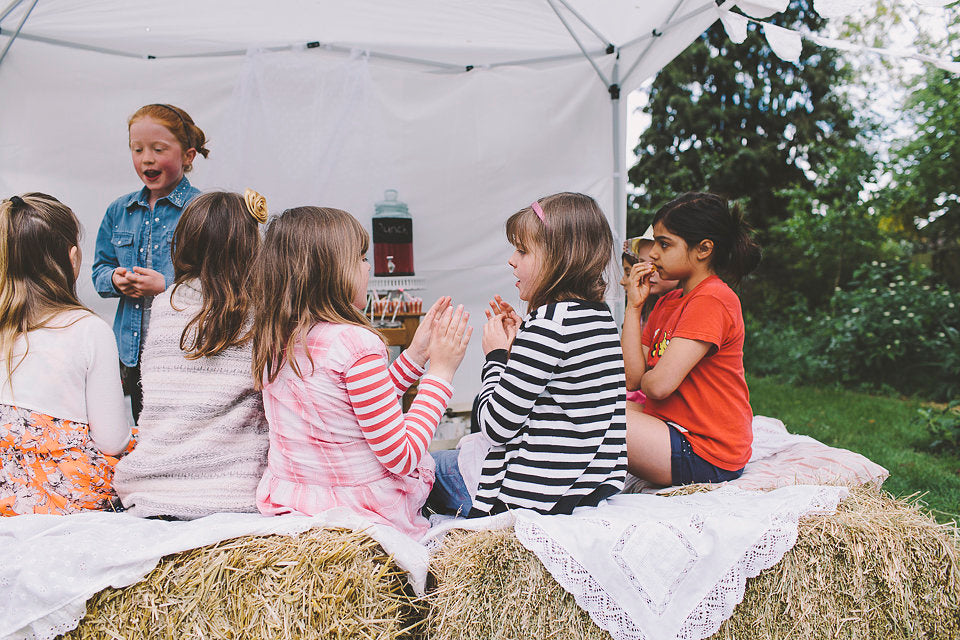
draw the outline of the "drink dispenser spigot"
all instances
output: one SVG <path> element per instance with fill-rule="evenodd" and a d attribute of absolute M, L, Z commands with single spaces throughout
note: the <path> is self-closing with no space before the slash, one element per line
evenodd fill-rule
<path fill-rule="evenodd" d="M 375 204 L 375 212 L 372 219 L 374 258 L 374 276 L 414 276 L 412 234 L 412 220 L 406 204 L 397 200 L 398 192 L 392 189 L 385 190 L 384 201 Z"/>

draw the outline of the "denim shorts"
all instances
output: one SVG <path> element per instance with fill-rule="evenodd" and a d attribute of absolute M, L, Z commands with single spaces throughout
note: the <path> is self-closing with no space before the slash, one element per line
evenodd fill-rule
<path fill-rule="evenodd" d="M 697 455 L 693 450 L 689 442 L 675 423 L 667 422 L 670 434 L 671 448 L 671 464 L 672 482 L 673 486 L 697 483 L 717 483 L 732 480 L 741 476 L 744 468 L 734 471 L 726 470 L 716 466 Z"/>

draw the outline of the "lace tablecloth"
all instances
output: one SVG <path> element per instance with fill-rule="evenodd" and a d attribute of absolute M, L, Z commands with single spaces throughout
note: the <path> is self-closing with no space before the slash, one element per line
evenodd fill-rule
<path fill-rule="evenodd" d="M 430 548 L 438 548 L 443 534 L 452 528 L 493 529 L 513 526 L 520 542 L 537 556 L 557 581 L 597 623 L 617 640 L 700 640 L 714 634 L 743 599 L 746 579 L 777 563 L 796 542 L 799 518 L 804 515 L 832 513 L 848 491 L 843 487 L 793 486 L 762 493 L 725 486 L 714 491 L 674 497 L 641 494 L 616 496 L 600 507 L 581 509 L 569 516 L 543 516 L 526 510 L 475 520 L 450 519 L 437 525 L 424 539 Z"/>

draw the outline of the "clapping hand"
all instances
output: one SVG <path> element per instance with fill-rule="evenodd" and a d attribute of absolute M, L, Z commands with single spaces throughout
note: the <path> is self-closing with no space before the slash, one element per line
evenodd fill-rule
<path fill-rule="evenodd" d="M 468 326 L 469 314 L 464 312 L 463 305 L 458 305 L 455 311 L 452 306 L 446 306 L 442 316 L 436 319 L 429 345 L 430 373 L 447 381 L 451 381 L 464 356 L 466 348 L 472 335 L 472 327 Z"/>
<path fill-rule="evenodd" d="M 443 296 L 433 304 L 423 317 L 415 333 L 407 350 L 409 357 L 420 366 L 424 366 L 429 361 L 431 337 L 437 321 L 451 305 L 451 296 Z"/>

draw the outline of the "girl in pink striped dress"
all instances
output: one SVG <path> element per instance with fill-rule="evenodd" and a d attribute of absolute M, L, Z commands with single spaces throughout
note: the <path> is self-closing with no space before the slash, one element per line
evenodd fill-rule
<path fill-rule="evenodd" d="M 472 333 L 461 305 L 454 310 L 448 297 L 439 299 L 426 314 L 409 347 L 389 367 L 385 343 L 363 314 L 370 267 L 365 256 L 370 236 L 349 213 L 329 208 L 301 207 L 287 210 L 269 225 L 255 269 L 257 312 L 253 333 L 253 374 L 261 384 L 270 437 L 267 468 L 257 490 L 258 509 L 265 515 L 292 513 L 311 515 L 336 507 L 343 507 L 378 523 L 387 524 L 418 539 L 430 526 L 420 512 L 434 482 L 434 466 L 427 448 L 452 395 L 452 380 Z M 400 396 L 419 379 L 419 390 L 407 415 L 402 414 Z"/>

